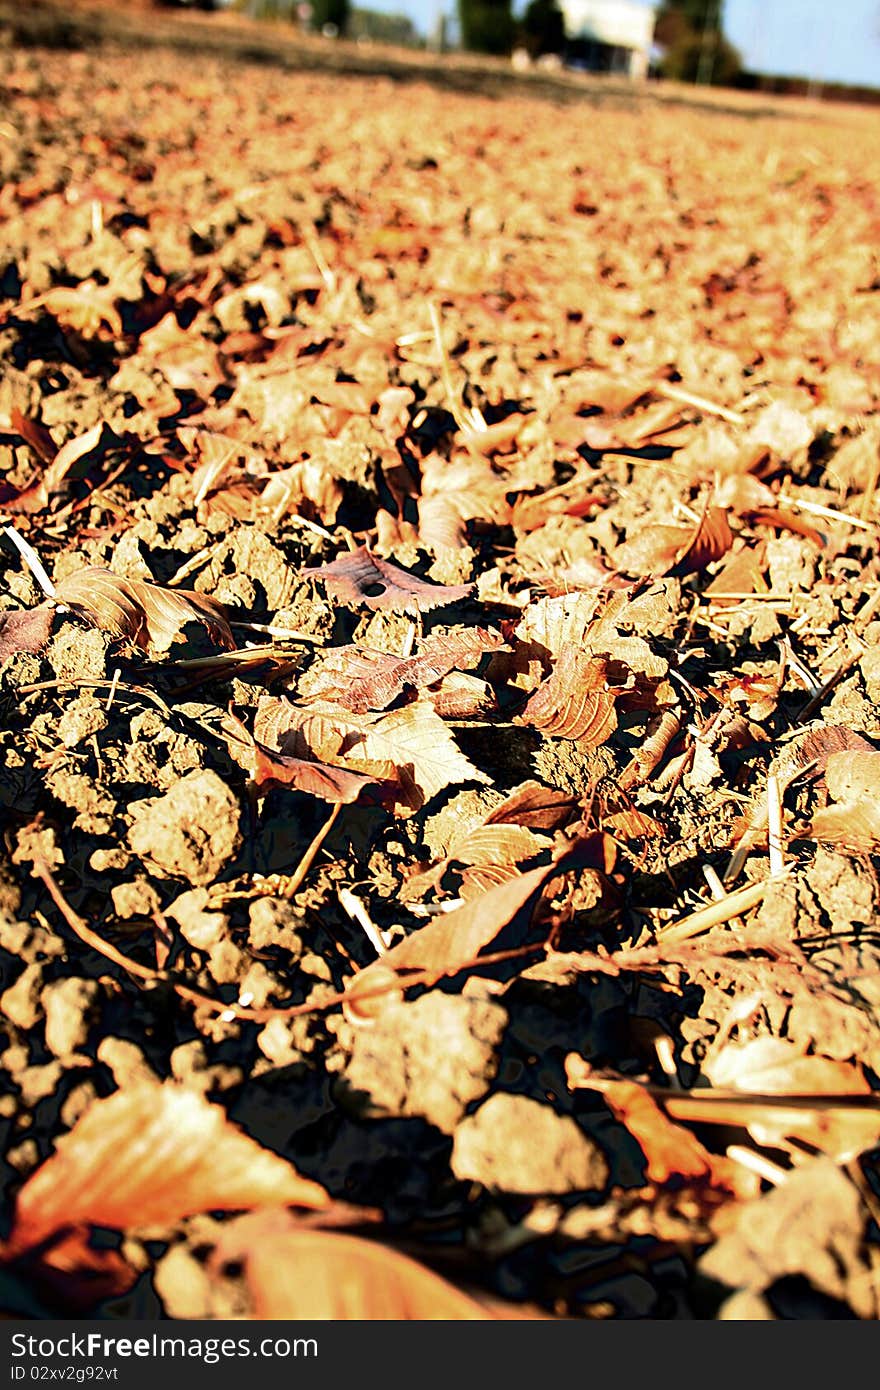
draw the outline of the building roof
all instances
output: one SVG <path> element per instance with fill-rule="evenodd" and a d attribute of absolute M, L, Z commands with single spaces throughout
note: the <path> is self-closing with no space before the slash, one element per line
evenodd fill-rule
<path fill-rule="evenodd" d="M 559 0 L 566 24 L 567 33 L 572 37 L 587 38 L 612 46 L 634 49 L 645 49 L 652 43 L 655 19 L 654 9 L 635 0 Z"/>

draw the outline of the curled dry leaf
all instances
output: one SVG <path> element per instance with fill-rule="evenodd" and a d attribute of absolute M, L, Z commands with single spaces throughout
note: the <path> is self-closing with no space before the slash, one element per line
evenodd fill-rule
<path fill-rule="evenodd" d="M 418 655 L 406 658 L 350 646 L 335 649 L 319 660 L 299 682 L 298 693 L 305 700 L 330 699 L 353 713 L 384 710 L 407 689 L 422 690 L 436 684 L 453 670 L 466 671 L 477 665 L 484 654 L 504 646 L 503 636 L 478 628 L 460 628 L 446 635 L 433 635 L 426 639 Z"/>
<path fill-rule="evenodd" d="M 545 598 L 528 604 L 515 630 L 515 634 L 521 641 L 545 648 L 547 652 L 558 659 L 569 648 L 582 649 L 588 633 L 594 622 L 602 600 L 599 592 L 567 594 L 556 598 Z"/>
<path fill-rule="evenodd" d="M 377 799 L 381 799 L 381 790 L 386 784 L 379 778 L 356 772 L 344 768 L 273 752 L 255 741 L 253 753 L 253 781 L 257 788 L 264 792 L 273 784 L 287 786 L 333 804 L 352 804 L 364 793 L 371 789 L 377 793 Z"/>
<path fill-rule="evenodd" d="M 51 636 L 54 616 L 54 604 L 43 603 L 30 610 L 17 610 L 0 612 L 0 663 L 19 652 L 37 653 L 45 647 Z"/>
<path fill-rule="evenodd" d="M 55 446 L 50 434 L 39 422 L 30 420 L 15 412 L 18 431 L 47 465 L 42 475 L 23 491 L 17 493 L 4 484 L 0 496 L 5 510 L 15 513 L 35 513 L 47 507 L 51 498 L 58 492 L 76 464 L 88 458 L 107 443 L 117 439 L 112 431 L 101 422 L 84 433 L 69 440 L 60 449 Z"/>
<path fill-rule="evenodd" d="M 344 1233 L 297 1229 L 294 1219 L 285 1210 L 240 1218 L 223 1231 L 208 1268 L 219 1271 L 231 1262 L 242 1265 L 253 1302 L 254 1316 L 259 1319 L 360 1320 L 486 1320 L 493 1316 L 478 1303 L 417 1261 L 375 1242 Z"/>
<path fill-rule="evenodd" d="M 425 611 L 466 598 L 473 590 L 473 584 L 446 586 L 421 580 L 395 564 L 381 559 L 363 546 L 356 550 L 342 555 L 332 562 L 304 572 L 308 578 L 321 580 L 330 594 L 340 602 L 356 607 L 365 606 L 372 610 Z"/>
<path fill-rule="evenodd" d="M 189 590 L 170 589 L 144 581 L 122 578 L 101 566 L 89 566 L 66 577 L 56 587 L 56 600 L 117 639 L 128 639 L 145 650 L 151 645 L 160 650 L 167 650 L 188 623 L 197 622 L 206 629 L 211 640 L 218 646 L 231 650 L 236 646 L 223 605 L 208 596 Z"/>
<path fill-rule="evenodd" d="M 837 804 L 817 810 L 804 834 L 814 839 L 845 844 L 855 849 L 870 850 L 880 842 L 880 752 L 845 751 L 829 755 L 825 769 L 825 783 L 828 793 Z"/>
<path fill-rule="evenodd" d="M 286 754 L 309 757 L 397 784 L 396 809 L 403 814 L 419 809 L 431 797 L 453 783 L 490 781 L 489 777 L 474 766 L 459 749 L 452 734 L 427 700 L 421 700 L 384 715 L 355 715 L 323 702 L 303 709 L 284 700 L 261 698 L 255 720 L 255 737 Z"/>
<path fill-rule="evenodd" d="M 607 740 L 617 727 L 615 701 L 618 690 L 609 686 L 609 662 L 567 646 L 559 657 L 553 671 L 529 700 L 520 718 L 522 723 L 538 728 L 544 733 L 578 741 L 585 747 L 597 747 Z"/>
<path fill-rule="evenodd" d="M 450 974 L 477 956 L 538 899 L 546 884 L 571 870 L 589 868 L 601 873 L 607 872 L 613 863 L 614 848 L 603 834 L 592 834 L 571 844 L 554 860 L 500 884 L 460 908 L 435 919 L 388 951 L 381 960 L 361 971 L 347 986 L 346 993 L 350 999 L 359 999 L 358 1009 L 365 1012 L 367 1003 L 361 996 L 370 993 L 379 982 L 385 987 L 395 971 L 405 984 L 408 972 L 417 972 L 418 978 L 428 983 Z M 369 1002 L 373 1009 L 382 1009 L 388 996 L 384 994 Z"/>
<path fill-rule="evenodd" d="M 50 464 L 58 453 L 58 448 L 48 428 L 40 421 L 24 415 L 17 407 L 13 407 L 10 416 L 12 429 L 23 439 L 44 463 Z"/>
<path fill-rule="evenodd" d="M 577 798 L 566 792 L 545 786 L 533 780 L 528 780 L 513 790 L 502 803 L 494 808 L 485 819 L 485 826 L 508 823 L 528 827 L 535 830 L 552 831 L 560 829 L 570 821 L 578 803 Z"/>
<path fill-rule="evenodd" d="M 329 1194 L 317 1183 L 302 1177 L 290 1163 L 260 1146 L 229 1121 L 223 1110 L 196 1092 L 171 1083 L 138 1082 L 104 1099 L 93 1101 L 71 1131 L 59 1140 L 55 1152 L 29 1177 L 18 1195 L 11 1234 L 1 1253 L 9 1260 L 67 1227 L 90 1223 L 119 1229 L 172 1223 L 192 1213 L 215 1210 L 246 1210 L 257 1206 L 290 1204 L 318 1209 L 330 1205 Z"/>
<path fill-rule="evenodd" d="M 612 1112 L 638 1142 L 647 1160 L 646 1175 L 651 1182 L 665 1184 L 675 1177 L 693 1182 L 704 1182 L 740 1195 L 751 1195 L 755 1184 L 742 1169 L 728 1159 L 712 1154 L 689 1130 L 670 1120 L 644 1086 L 627 1080 L 602 1077 L 594 1073 L 587 1062 L 575 1052 L 565 1058 L 566 1079 L 570 1089 L 593 1089 L 602 1094 Z"/>
<path fill-rule="evenodd" d="M 611 558 L 617 568 L 627 574 L 643 577 L 658 577 L 674 572 L 681 576 L 704 569 L 709 564 L 721 558 L 731 546 L 733 539 L 725 510 L 716 506 L 707 506 L 696 527 L 654 525 L 615 548 Z"/>

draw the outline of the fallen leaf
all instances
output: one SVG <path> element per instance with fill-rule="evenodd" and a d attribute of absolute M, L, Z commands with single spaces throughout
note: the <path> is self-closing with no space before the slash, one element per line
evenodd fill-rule
<path fill-rule="evenodd" d="M 93 1224 L 124 1230 L 133 1227 L 171 1224 L 184 1216 L 203 1211 L 248 1209 L 256 1206 L 289 1204 L 321 1209 L 331 1202 L 323 1186 L 301 1177 L 289 1162 L 263 1148 L 226 1119 L 223 1109 L 192 1090 L 169 1083 L 139 1082 L 91 1103 L 69 1133 L 58 1140 L 55 1152 L 32 1173 L 17 1196 L 11 1233 L 0 1252 L 6 1261 L 71 1225 Z"/>
<path fill-rule="evenodd" d="M 616 568 L 627 574 L 643 577 L 656 577 L 672 573 L 684 575 L 703 569 L 709 564 L 721 558 L 734 541 L 725 509 L 708 505 L 696 526 L 652 525 L 615 548 L 610 557 Z"/>
<path fill-rule="evenodd" d="M 567 824 L 577 806 L 577 798 L 566 792 L 544 786 L 530 779 L 514 789 L 503 802 L 492 810 L 484 821 L 485 826 L 510 823 L 529 827 L 535 830 L 553 831 L 561 828 Z"/>
<path fill-rule="evenodd" d="M 304 752 L 318 760 L 370 775 L 386 781 L 396 780 L 398 787 L 397 808 L 401 813 L 418 810 L 427 800 L 452 784 L 472 782 L 489 783 L 491 779 L 471 763 L 459 749 L 451 732 L 425 698 L 384 715 L 356 715 L 325 703 L 300 708 L 288 702 L 264 697 L 259 703 L 255 723 L 255 737 L 284 753 L 300 758 Z"/>
<path fill-rule="evenodd" d="M 167 650 L 178 637 L 187 623 L 197 622 L 203 626 L 214 644 L 232 650 L 236 646 L 223 605 L 208 596 L 189 590 L 171 589 L 140 580 L 122 578 L 100 566 L 89 566 L 70 575 L 56 585 L 56 600 L 117 639 L 128 639 L 145 650 L 151 645 L 161 651 Z"/>
<path fill-rule="evenodd" d="M 477 1302 L 417 1261 L 378 1243 L 345 1233 L 297 1229 L 291 1214 L 283 1210 L 240 1219 L 222 1231 L 208 1268 L 218 1273 L 229 1263 L 241 1264 L 254 1304 L 254 1316 L 261 1319 L 359 1321 L 402 1320 L 491 1320 L 492 1315 Z"/>
<path fill-rule="evenodd" d="M 813 815 L 809 824 L 801 833 L 808 838 L 848 845 L 852 848 L 870 851 L 880 840 L 880 751 L 844 751 L 831 754 L 826 761 L 824 779 L 827 792 L 837 804 L 819 809 Z"/>
<path fill-rule="evenodd" d="M 350 804 L 356 802 L 367 789 L 375 789 L 380 795 L 385 784 L 381 779 L 344 768 L 273 752 L 255 741 L 253 760 L 253 783 L 264 792 L 272 785 L 284 785 L 331 803 Z"/>
<path fill-rule="evenodd" d="M 0 612 L 0 663 L 20 651 L 38 653 L 47 645 L 52 632 L 55 604 L 43 603 L 30 610 L 14 610 Z"/>
<path fill-rule="evenodd" d="M 426 611 L 466 598 L 473 590 L 473 584 L 450 586 L 439 585 L 422 580 L 390 562 L 382 560 L 364 546 L 343 554 L 332 562 L 304 572 L 307 578 L 323 581 L 329 593 L 340 602 L 356 607 L 366 606 L 373 611 L 395 610 L 402 611 Z"/>
<path fill-rule="evenodd" d="M 376 1000 L 366 998 L 377 985 L 385 989 L 397 973 L 404 984 L 408 972 L 417 972 L 420 980 L 430 983 L 450 974 L 477 956 L 528 908 L 534 904 L 548 882 L 571 870 L 590 867 L 604 873 L 608 866 L 608 848 L 604 834 L 592 834 L 565 848 L 557 859 L 502 883 L 462 907 L 435 919 L 384 954 L 381 960 L 361 971 L 347 986 L 346 995 L 360 1013 L 366 1005 L 382 1008 L 387 995 L 383 993 Z"/>
<path fill-rule="evenodd" d="M 593 1089 L 602 1094 L 611 1110 L 640 1145 L 647 1161 L 646 1176 L 652 1182 L 666 1184 L 673 1178 L 707 1182 L 738 1195 L 753 1191 L 754 1186 L 742 1169 L 728 1159 L 714 1155 L 688 1130 L 670 1120 L 644 1086 L 627 1080 L 606 1078 L 596 1074 L 578 1053 L 570 1053 L 565 1060 L 566 1079 L 570 1089 Z"/>
<path fill-rule="evenodd" d="M 384 710 L 407 689 L 422 690 L 438 683 L 453 670 L 467 671 L 478 664 L 484 654 L 504 647 L 504 637 L 479 628 L 460 628 L 446 635 L 432 635 L 424 641 L 417 655 L 404 658 L 385 653 L 348 646 L 331 650 L 300 680 L 297 693 L 302 700 L 330 700 L 355 713 Z"/>
<path fill-rule="evenodd" d="M 520 717 L 522 723 L 538 728 L 545 734 L 578 741 L 583 747 L 598 747 L 607 740 L 617 727 L 615 703 L 618 690 L 610 685 L 610 662 L 566 646 L 558 659 L 551 674 L 530 698 Z"/>

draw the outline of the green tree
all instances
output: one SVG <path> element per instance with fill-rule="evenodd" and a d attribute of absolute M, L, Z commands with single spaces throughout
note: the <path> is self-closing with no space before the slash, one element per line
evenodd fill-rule
<path fill-rule="evenodd" d="M 326 25 L 333 25 L 341 36 L 347 31 L 350 13 L 350 0 L 311 0 L 312 11 L 310 23 L 312 28 L 321 31 Z"/>
<path fill-rule="evenodd" d="M 734 82 L 742 68 L 740 54 L 723 35 L 723 0 L 666 0 L 656 16 L 655 40 L 665 50 L 660 65 L 661 74 L 675 80 L 725 85 Z"/>
<path fill-rule="evenodd" d="M 459 17 L 463 47 L 470 50 L 493 54 L 506 54 L 512 49 L 516 32 L 516 23 L 512 15 L 511 0 L 458 0 Z"/>
<path fill-rule="evenodd" d="M 548 53 L 561 53 L 565 40 L 565 23 L 563 14 L 555 0 L 530 0 L 522 19 L 521 27 L 523 43 L 533 57 Z"/>

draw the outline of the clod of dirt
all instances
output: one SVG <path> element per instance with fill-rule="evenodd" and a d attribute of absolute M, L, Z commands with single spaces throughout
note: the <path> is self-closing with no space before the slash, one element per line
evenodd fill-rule
<path fill-rule="evenodd" d="M 792 1173 L 782 1187 L 741 1207 L 735 1227 L 706 1252 L 699 1264 L 700 1272 L 733 1288 L 761 1292 L 785 1276 L 808 1276 L 811 1284 L 826 1295 L 849 1302 L 859 1317 L 876 1320 L 878 1313 L 876 1285 L 870 1273 L 870 1253 L 863 1244 L 866 1212 L 858 1189 L 832 1160 L 819 1158 Z"/>
<path fill-rule="evenodd" d="M 61 1060 L 70 1059 L 87 1041 L 90 1030 L 95 1019 L 97 1002 L 101 993 L 101 988 L 97 981 L 74 977 L 69 977 L 46 986 L 41 995 L 41 1003 L 46 1015 L 45 1032 L 46 1046 L 53 1055 Z"/>
<path fill-rule="evenodd" d="M 241 837 L 239 826 L 240 808 L 233 794 L 212 770 L 205 770 L 188 773 L 163 796 L 135 803 L 129 811 L 134 820 L 128 831 L 128 840 L 134 852 L 149 866 L 166 875 L 187 879 L 195 885 L 206 885 L 218 876 L 240 847 Z"/>
<path fill-rule="evenodd" d="M 37 962 L 27 965 L 15 981 L 0 997 L 0 1008 L 4 1017 L 17 1027 L 25 1030 L 33 1028 L 43 1014 L 40 999 L 44 982 L 44 966 Z"/>
<path fill-rule="evenodd" d="M 446 1133 L 452 1134 L 469 1104 L 484 1095 L 497 1069 L 496 1049 L 507 1022 L 507 1012 L 496 1003 L 434 993 L 394 1009 L 370 1027 L 354 1030 L 352 1054 L 340 1078 L 340 1100 L 365 1102 L 371 1115 L 421 1116 Z"/>
<path fill-rule="evenodd" d="M 490 1097 L 475 1113 L 462 1121 L 455 1131 L 451 1167 L 457 1178 L 479 1182 L 489 1188 L 517 1194 L 562 1193 L 583 1190 L 602 1190 L 609 1177 L 608 1162 L 599 1147 L 585 1134 L 571 1117 L 558 1115 L 551 1107 L 529 1098 L 500 1092 Z"/>

